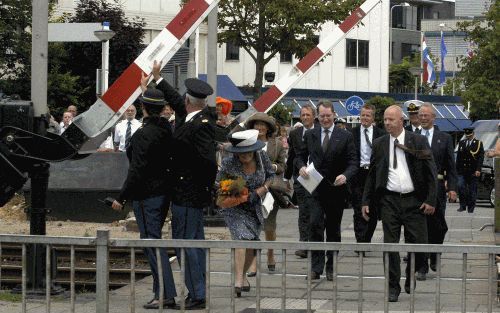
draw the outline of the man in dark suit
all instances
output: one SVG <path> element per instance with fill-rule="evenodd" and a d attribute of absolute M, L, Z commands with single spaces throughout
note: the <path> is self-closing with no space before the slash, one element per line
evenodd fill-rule
<path fill-rule="evenodd" d="M 203 209 L 211 205 L 212 197 L 212 190 L 215 180 L 217 169 L 215 150 L 215 126 L 216 121 L 215 108 L 211 112 L 206 104 L 206 97 L 213 93 L 213 89 L 206 83 L 200 80 L 192 78 L 185 81 L 187 92 L 184 100 L 173 87 L 161 79 L 160 73 L 161 63 L 154 62 L 152 73 L 158 88 L 164 92 L 165 98 L 174 110 L 176 117 L 176 126 L 173 135 L 173 141 L 172 152 L 174 165 L 172 211 L 172 235 L 174 239 L 191 239 L 204 240 L 203 215 Z M 205 308 L 205 250 L 197 248 L 189 248 L 185 250 L 186 263 L 185 282 L 189 295 L 185 305 L 188 310 Z M 179 251 L 177 251 L 177 258 L 181 257 Z"/>
<path fill-rule="evenodd" d="M 466 138 L 460 141 L 458 147 L 456 165 L 458 176 L 458 182 L 460 207 L 457 211 L 461 212 L 467 210 L 468 213 L 473 213 L 475 208 L 477 193 L 477 185 L 481 172 L 482 165 L 484 160 L 484 150 L 483 143 L 474 137 L 474 127 L 468 127 L 464 129 Z"/>
<path fill-rule="evenodd" d="M 404 226 L 405 242 L 427 244 L 427 224 L 425 215 L 434 214 L 436 200 L 437 178 L 436 169 L 428 142 L 423 136 L 404 130 L 403 125 L 404 120 L 402 110 L 399 106 L 393 105 L 384 111 L 384 124 L 388 134 L 374 140 L 369 172 L 366 182 L 364 191 L 362 212 L 365 219 L 369 220 L 373 204 L 377 203 L 383 225 L 384 237 L 384 243 L 400 243 L 401 226 Z M 397 302 L 401 288 L 399 283 L 401 274 L 399 252 L 391 252 L 389 256 L 389 302 Z M 411 258 L 409 258 L 406 270 L 405 292 L 410 293 L 410 278 Z M 423 264 L 425 255 L 416 253 L 415 258 L 415 268 L 419 269 Z"/>
<path fill-rule="evenodd" d="M 304 144 L 296 161 L 296 165 L 299 170 L 299 175 L 306 179 L 309 177 L 306 168 L 307 162 L 312 162 L 317 171 L 322 175 L 323 179 L 312 195 L 313 203 L 310 215 L 310 232 L 309 241 L 324 241 L 324 233 L 326 227 L 326 242 L 341 242 L 341 222 L 348 193 L 346 184 L 355 174 L 358 167 L 353 137 L 349 131 L 334 127 L 335 112 L 332 103 L 327 100 L 321 100 L 318 104 L 318 117 L 320 126 L 306 132 L 304 136 Z M 325 265 L 325 251 L 313 251 L 312 258 L 312 279 L 319 279 Z M 328 280 L 333 280 L 333 254 L 331 250 L 327 252 L 326 272 Z"/>
<path fill-rule="evenodd" d="M 374 122 L 376 107 L 370 104 L 366 104 L 361 108 L 360 117 L 361 125 L 354 127 L 351 131 L 353 135 L 357 154 L 359 169 L 357 173 L 353 178 L 349 184 L 351 191 L 351 201 L 354 213 L 353 216 L 354 230 L 357 243 L 370 243 L 377 224 L 376 210 L 371 210 L 371 215 L 368 222 L 363 218 L 361 210 L 361 201 L 364 187 L 370 164 L 370 160 L 372 152 L 372 144 L 375 139 L 385 134 L 385 131 L 375 126 Z"/>
<path fill-rule="evenodd" d="M 284 176 L 285 181 L 289 181 L 293 175 L 294 182 L 293 187 L 299 209 L 298 223 L 299 235 L 299 241 L 308 241 L 309 235 L 309 223 L 311 204 L 310 195 L 297 180 L 299 173 L 298 174 L 299 169 L 295 165 L 297 156 L 303 146 L 303 138 L 306 131 L 310 129 L 314 128 L 315 110 L 311 105 L 307 104 L 300 109 L 300 118 L 303 126 L 298 127 L 290 132 L 288 140 L 289 149 Z M 298 250 L 294 253 L 299 257 L 306 258 L 308 253 L 304 250 Z"/>
<path fill-rule="evenodd" d="M 413 132 L 420 133 L 421 129 L 420 121 L 418 117 L 418 114 L 421 102 L 412 100 L 412 101 L 408 103 L 407 107 L 407 111 L 409 116 L 409 120 L 410 124 L 405 127 L 405 130 Z"/>
<path fill-rule="evenodd" d="M 448 229 L 445 218 L 446 202 L 447 192 L 450 201 L 456 201 L 457 195 L 457 176 L 454 158 L 454 148 L 453 139 L 449 134 L 439 131 L 434 127 L 434 123 L 436 115 L 432 104 L 425 103 L 420 107 L 418 115 L 422 128 L 421 134 L 426 137 L 431 148 L 436 166 L 438 182 L 436 205 L 435 214 L 427 216 L 428 240 L 429 244 L 442 244 Z M 426 276 L 429 266 L 427 258 L 422 268 L 418 269 L 416 280 L 426 280 Z M 430 253 L 430 268 L 436 272 L 436 253 Z"/>

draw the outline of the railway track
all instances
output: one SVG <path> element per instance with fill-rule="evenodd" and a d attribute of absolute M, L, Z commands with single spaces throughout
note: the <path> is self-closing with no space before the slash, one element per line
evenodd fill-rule
<path fill-rule="evenodd" d="M 22 270 L 22 245 L 2 244 L 0 264 L 0 283 L 2 287 L 12 287 L 21 284 Z M 96 281 L 95 270 L 96 255 L 95 248 L 87 247 L 75 246 L 75 287 L 78 289 L 94 289 Z M 121 248 L 110 248 L 109 255 L 110 268 L 109 273 L 109 283 L 110 289 L 114 289 L 128 285 L 130 282 L 130 250 Z M 56 274 L 53 278 L 53 282 L 58 285 L 65 287 L 70 287 L 71 260 L 70 257 L 70 247 L 66 246 L 54 246 L 52 252 L 54 261 L 54 255 L 57 265 L 56 270 Z M 135 276 L 136 280 L 143 278 L 151 274 L 147 261 L 142 249 L 135 249 Z M 169 256 L 175 255 L 174 249 L 168 249 Z"/>

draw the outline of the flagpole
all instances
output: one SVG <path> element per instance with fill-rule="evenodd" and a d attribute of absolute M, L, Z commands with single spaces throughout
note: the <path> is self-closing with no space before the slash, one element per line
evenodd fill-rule
<path fill-rule="evenodd" d="M 423 60 L 423 43 L 424 33 L 422 30 L 420 33 L 421 36 L 420 41 L 421 42 L 420 49 L 421 50 L 420 57 L 420 66 L 422 69 L 422 73 L 420 75 L 420 84 L 422 88 L 423 86 L 423 71 L 424 67 Z"/>
<path fill-rule="evenodd" d="M 444 82 L 445 81 L 441 82 L 442 73 L 444 64 L 444 58 L 442 50 L 442 44 L 444 39 L 443 38 L 443 31 L 442 28 L 440 32 L 441 38 L 441 48 L 440 46 L 441 52 L 441 63 L 440 74 L 441 92 L 441 96 L 445 95 L 444 94 Z"/>

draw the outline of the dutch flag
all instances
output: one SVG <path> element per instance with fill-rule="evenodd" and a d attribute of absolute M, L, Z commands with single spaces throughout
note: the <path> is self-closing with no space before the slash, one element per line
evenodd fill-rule
<path fill-rule="evenodd" d="M 423 38 L 422 46 L 423 66 L 423 82 L 427 82 L 426 83 L 431 85 L 433 84 L 435 80 L 435 76 L 434 65 L 431 59 L 429 54 L 430 50 L 427 46 L 425 40 L 425 38 Z"/>

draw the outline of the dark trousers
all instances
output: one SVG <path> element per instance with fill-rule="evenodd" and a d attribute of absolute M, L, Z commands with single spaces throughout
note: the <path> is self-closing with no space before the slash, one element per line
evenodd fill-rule
<path fill-rule="evenodd" d="M 437 199 L 437 204 L 435 212 L 433 215 L 427 215 L 428 242 L 430 244 L 443 244 L 445 236 L 448 230 L 448 228 L 445 217 L 446 205 L 447 198 L 446 197 L 446 192 L 445 185 L 443 180 L 438 180 Z M 419 271 L 426 273 L 428 272 L 429 265 L 427 259 L 431 258 L 430 259 L 430 264 L 436 264 L 436 253 L 430 253 L 427 257 L 423 266 Z"/>
<path fill-rule="evenodd" d="M 422 203 L 414 195 L 406 196 L 407 197 L 391 194 L 386 194 L 381 198 L 380 211 L 383 225 L 384 239 L 384 243 L 400 243 L 401 226 L 404 226 L 404 237 L 406 243 L 414 243 L 423 244 L 427 243 L 427 224 L 425 215 L 419 208 Z M 389 253 L 389 289 L 399 294 L 401 289 L 399 282 L 401 277 L 400 256 L 398 252 Z M 415 270 L 421 268 L 425 260 L 425 254 L 417 253 L 415 256 Z M 410 278 L 411 258 L 408 254 L 408 262 L 406 268 L 406 279 L 409 284 Z"/>
<path fill-rule="evenodd" d="M 167 215 L 169 202 L 166 196 L 158 196 L 139 201 L 132 201 L 133 208 L 140 234 L 140 239 L 161 239 L 161 232 Z M 162 248 L 160 251 L 160 255 L 162 267 L 164 291 L 164 298 L 167 299 L 176 297 L 176 291 L 172 272 L 166 249 Z M 158 266 L 156 254 L 156 249 L 152 248 L 145 248 L 144 252 L 147 257 L 153 277 L 153 291 L 156 299 L 159 299 L 160 293 L 158 274 Z"/>
<path fill-rule="evenodd" d="M 203 209 L 197 208 L 185 207 L 174 204 L 172 206 L 172 233 L 173 239 L 187 239 L 204 240 L 203 215 Z M 185 284 L 189 292 L 189 296 L 194 300 L 198 300 L 205 299 L 205 283 L 206 263 L 205 250 L 198 248 L 185 248 Z M 175 249 L 180 265 L 182 261 L 180 249 Z"/>
<path fill-rule="evenodd" d="M 309 227 L 310 214 L 311 210 L 312 202 L 313 201 L 310 193 L 306 190 L 303 187 L 300 183 L 295 180 L 294 185 L 294 192 L 296 196 L 297 202 L 299 209 L 298 221 L 299 237 L 299 241 L 308 241 L 310 232 Z"/>
<path fill-rule="evenodd" d="M 477 191 L 478 177 L 474 176 L 472 172 L 458 175 L 458 190 L 459 194 L 460 208 L 465 209 L 470 213 L 474 212 L 475 206 L 476 205 Z"/>
<path fill-rule="evenodd" d="M 353 219 L 355 236 L 358 243 L 370 243 L 377 225 L 377 212 L 376 208 L 370 208 L 370 218 L 368 222 L 363 218 L 361 209 L 362 205 L 361 205 L 364 187 L 365 183 L 369 170 L 367 169 L 360 168 L 356 175 L 352 180 L 350 184 L 351 192 L 351 202 L 353 209 Z"/>
<path fill-rule="evenodd" d="M 309 241 L 314 242 L 323 242 L 325 237 L 324 234 L 326 229 L 326 242 L 341 242 L 341 222 L 347 196 L 346 186 L 336 187 L 329 186 L 326 182 L 322 182 L 313 194 L 310 218 L 310 232 Z M 312 271 L 322 275 L 325 265 L 325 251 L 312 251 Z M 326 272 L 333 272 L 333 251 L 326 251 Z"/>

